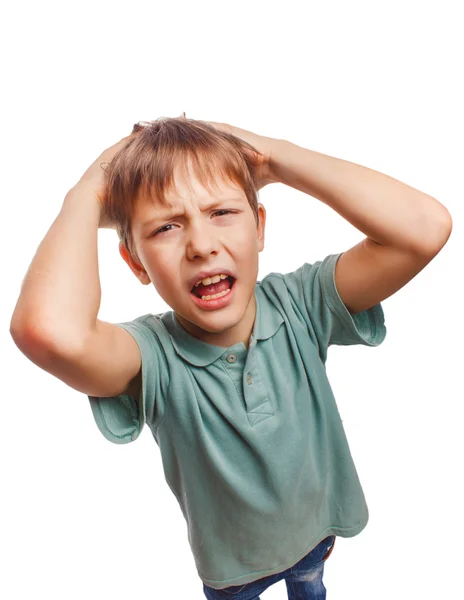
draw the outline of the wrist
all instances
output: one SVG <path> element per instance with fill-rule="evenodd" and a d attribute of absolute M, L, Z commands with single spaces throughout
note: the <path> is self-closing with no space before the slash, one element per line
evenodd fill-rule
<path fill-rule="evenodd" d="M 280 165 L 281 165 L 281 157 L 285 154 L 288 147 L 289 142 L 284 139 L 269 138 L 269 174 L 271 179 L 273 183 L 284 183 L 282 176 Z"/>
<path fill-rule="evenodd" d="M 76 204 L 78 206 L 83 210 L 91 210 L 93 211 L 98 222 L 98 229 L 103 228 L 112 229 L 113 227 L 104 212 L 102 203 L 98 195 L 92 187 L 86 184 L 78 183 L 69 190 L 66 195 L 63 204 L 63 208 L 67 206 Z M 89 206 L 90 208 L 85 208 Z"/>
<path fill-rule="evenodd" d="M 101 209 L 102 203 L 98 195 L 92 187 L 86 183 L 78 182 L 72 187 L 68 191 L 66 195 L 65 200 L 69 198 L 78 198 L 85 202 L 84 198 L 95 202 Z"/>

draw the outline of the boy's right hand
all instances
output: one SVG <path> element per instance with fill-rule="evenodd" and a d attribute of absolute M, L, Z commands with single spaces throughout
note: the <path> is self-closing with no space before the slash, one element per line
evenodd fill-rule
<path fill-rule="evenodd" d="M 98 201 L 100 206 L 102 218 L 99 224 L 99 228 L 112 228 L 110 223 L 104 218 L 103 203 L 105 190 L 107 181 L 106 172 L 103 167 L 107 166 L 118 152 L 134 137 L 134 133 L 123 138 L 115 144 L 103 151 L 84 173 L 72 190 L 83 190 L 87 195 L 90 191 Z"/>

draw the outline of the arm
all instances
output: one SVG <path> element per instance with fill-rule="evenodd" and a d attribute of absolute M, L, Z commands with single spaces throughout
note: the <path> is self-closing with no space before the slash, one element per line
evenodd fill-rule
<path fill-rule="evenodd" d="M 97 179 L 92 180 L 88 172 L 67 194 L 59 214 L 39 246 L 22 284 L 20 294 L 10 324 L 10 332 L 17 346 L 29 359 L 43 369 L 59 378 L 72 387 L 87 394 L 98 396 L 112 396 L 130 388 L 131 392 L 139 390 L 141 358 L 139 349 L 133 337 L 126 331 L 116 325 L 98 320 L 101 292 L 98 269 L 97 234 L 101 216 L 101 206 L 98 193 L 101 189 L 96 185 Z M 103 153 L 96 162 L 101 172 L 99 165 L 103 158 Z"/>
<path fill-rule="evenodd" d="M 97 200 L 89 191 L 77 187 L 70 190 L 66 196 L 60 211 L 45 237 L 40 244 L 23 281 L 20 295 L 15 308 L 11 323 L 11 333 L 23 333 L 31 340 L 48 342 L 50 348 L 58 350 L 75 352 L 82 344 L 84 335 L 94 330 L 101 301 L 101 293 L 98 269 L 97 238 L 100 210 Z"/>
<path fill-rule="evenodd" d="M 353 163 L 305 149 L 286 141 L 276 141 L 273 147 L 273 166 L 277 179 L 281 182 L 313 196 L 331 207 L 353 225 L 366 234 L 366 238 L 342 254 L 336 266 L 335 275 L 336 286 L 340 297 L 351 314 L 356 314 L 376 305 L 396 292 L 417 275 L 444 246 L 450 235 L 452 227 L 452 219 L 447 209 L 435 199 L 384 174 Z"/>
<path fill-rule="evenodd" d="M 274 140 L 272 155 L 274 172 L 278 181 L 303 192 L 325 203 L 367 236 L 374 243 L 423 254 L 438 251 L 448 239 L 452 221 L 448 210 L 434 198 L 387 175 L 357 164 L 313 151 L 284 140 Z"/>

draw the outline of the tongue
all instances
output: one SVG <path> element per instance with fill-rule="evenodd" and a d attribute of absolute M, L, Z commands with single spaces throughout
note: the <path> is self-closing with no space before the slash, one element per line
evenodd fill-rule
<path fill-rule="evenodd" d="M 194 288 L 194 292 L 198 297 L 217 294 L 231 287 L 231 281 L 227 278 L 215 283 L 205 286 L 201 283 L 198 287 Z"/>

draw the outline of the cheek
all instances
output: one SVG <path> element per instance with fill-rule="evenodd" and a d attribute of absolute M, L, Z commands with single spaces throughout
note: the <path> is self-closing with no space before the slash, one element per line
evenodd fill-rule
<path fill-rule="evenodd" d="M 153 257 L 150 257 L 150 270 L 151 280 L 157 291 L 163 296 L 170 293 L 170 292 L 176 284 L 176 277 L 175 275 L 176 271 L 166 257 L 159 256 Z"/>
<path fill-rule="evenodd" d="M 230 239 L 236 243 L 240 246 L 245 246 L 248 248 L 252 247 L 255 245 L 257 238 L 257 231 L 254 227 L 247 224 L 247 226 L 243 226 L 237 227 L 230 231 Z"/>
<path fill-rule="evenodd" d="M 256 230 L 251 229 L 244 231 L 240 232 L 239 238 L 236 241 L 236 246 L 239 250 L 242 255 L 253 255 L 257 250 L 259 242 L 257 235 Z"/>
<path fill-rule="evenodd" d="M 158 295 L 170 306 L 177 305 L 185 299 L 181 291 L 182 285 L 177 278 L 173 278 L 172 274 L 166 273 L 166 275 L 157 271 L 156 278 L 152 280 L 154 286 Z"/>

